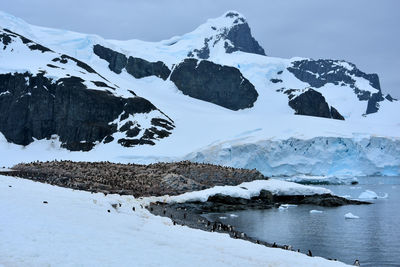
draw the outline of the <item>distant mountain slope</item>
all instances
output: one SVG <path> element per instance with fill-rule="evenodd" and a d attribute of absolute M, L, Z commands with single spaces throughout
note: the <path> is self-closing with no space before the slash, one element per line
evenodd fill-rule
<path fill-rule="evenodd" d="M 84 155 L 92 160 L 103 160 L 148 162 L 181 158 L 195 151 L 202 151 L 205 160 L 210 158 L 208 147 L 215 145 L 223 152 L 225 145 L 245 141 L 254 145 L 254 152 L 265 151 L 256 143 L 267 140 L 279 143 L 292 138 L 304 141 L 303 147 L 313 138 L 346 138 L 355 142 L 361 137 L 367 140 L 376 136 L 392 140 L 395 147 L 399 146 L 400 126 L 400 105 L 398 101 L 382 93 L 378 75 L 365 73 L 353 64 L 342 60 L 298 58 L 286 59 L 268 56 L 252 34 L 246 18 L 236 11 L 228 11 L 219 18 L 211 19 L 189 33 L 158 42 L 107 40 L 99 36 L 34 26 L 10 15 L 0 12 L 1 35 L 0 42 L 0 147 L 16 154 L 4 163 L 38 158 L 37 152 L 47 148 L 50 152 L 40 158 L 82 158 L 82 154 L 68 154 L 72 150 L 91 151 Z M 293 166 L 293 173 L 301 168 L 286 158 L 275 165 L 272 170 L 280 170 L 279 164 Z M 379 164 L 377 171 L 398 170 L 391 162 Z M 228 164 L 241 159 L 240 152 L 220 161 Z M 319 145 L 315 150 L 324 153 L 323 147 Z M 387 145 L 381 153 L 389 151 Z"/>
<path fill-rule="evenodd" d="M 169 136 L 174 126 L 172 121 L 147 100 L 137 96 L 131 91 L 132 96 L 127 98 L 118 96 L 119 86 L 111 83 L 87 64 L 68 55 L 56 53 L 50 49 L 9 30 L 3 28 L 0 32 L 0 41 L 3 45 L 0 56 L 1 60 L 0 89 L 0 131 L 8 141 L 20 145 L 28 145 L 36 139 L 49 139 L 55 136 L 59 136 L 62 146 L 70 150 L 91 150 L 95 144 L 102 142 L 108 143 L 113 141 L 117 136 L 117 142 L 124 146 L 131 146 L 143 144 L 155 145 L 154 140 Z"/>

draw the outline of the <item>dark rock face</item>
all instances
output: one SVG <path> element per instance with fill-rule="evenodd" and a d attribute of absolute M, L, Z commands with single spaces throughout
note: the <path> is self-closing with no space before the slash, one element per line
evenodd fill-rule
<path fill-rule="evenodd" d="M 295 110 L 295 114 L 302 115 L 314 116 L 318 117 L 331 118 L 335 119 L 344 120 L 343 116 L 334 108 L 329 106 L 326 101 L 322 94 L 312 89 L 310 89 L 305 92 L 297 96 L 292 98 L 289 102 L 289 106 Z"/>
<path fill-rule="evenodd" d="M 388 93 L 385 97 L 385 99 L 386 99 L 391 102 L 396 101 L 398 100 L 394 98 L 389 94 Z"/>
<path fill-rule="evenodd" d="M 163 62 L 159 61 L 155 62 L 150 62 L 140 58 L 136 58 L 132 57 L 127 58 L 125 55 L 108 48 L 102 46 L 96 43 L 93 48 L 94 53 L 102 59 L 106 60 L 109 64 L 109 69 L 116 73 L 120 74 L 125 67 L 127 72 L 136 78 L 141 78 L 151 76 L 155 76 L 166 80 L 171 72 L 167 66 Z"/>
<path fill-rule="evenodd" d="M 204 60 L 200 61 L 196 59 L 186 59 L 177 66 L 176 66 L 172 73 L 170 78 L 175 84 L 184 94 L 192 97 L 198 99 L 213 103 L 232 110 L 237 110 L 252 107 L 258 96 L 258 94 L 254 87 L 241 73 L 237 68 L 219 65 L 209 61 Z"/>
<path fill-rule="evenodd" d="M 118 74 L 120 74 L 122 70 L 126 65 L 127 63 L 127 59 L 125 55 L 117 52 L 110 49 L 97 44 L 93 46 L 93 49 L 94 53 L 102 59 L 106 60 L 109 64 L 109 69 Z"/>
<path fill-rule="evenodd" d="M 81 78 L 73 77 L 64 78 L 54 81 L 41 74 L 33 75 L 28 73 L 0 74 L 0 130 L 9 142 L 21 145 L 27 145 L 33 142 L 33 138 L 40 139 L 49 139 L 53 135 L 58 135 L 63 147 L 73 151 L 78 150 L 86 151 L 92 149 L 96 142 L 100 142 L 105 138 L 105 142 L 110 142 L 113 133 L 118 132 L 117 125 L 112 123 L 119 115 L 127 117 L 137 113 L 147 113 L 156 109 L 150 102 L 140 97 L 128 98 L 128 99 L 117 97 L 104 91 L 87 89 Z M 162 136 L 149 135 L 140 137 L 141 143 L 168 136 L 171 133 L 160 124 L 153 127 L 158 131 L 165 130 Z M 167 121 L 169 130 L 174 127 L 171 121 Z M 125 131 L 131 130 L 128 126 Z"/>
<path fill-rule="evenodd" d="M 200 49 L 194 49 L 193 51 L 189 52 L 187 56 L 190 57 L 194 57 L 196 54 L 198 58 L 203 59 L 208 59 L 210 54 L 209 43 L 212 39 L 213 38 L 205 38 L 204 42 L 204 46 Z"/>
<path fill-rule="evenodd" d="M 129 57 L 128 60 L 126 67 L 127 72 L 136 78 L 141 78 L 151 76 L 156 76 L 165 80 L 167 79 L 171 72 L 169 69 L 163 62 L 159 61 L 152 63 L 154 62 L 149 62 L 140 58 Z"/>
<path fill-rule="evenodd" d="M 335 108 L 331 106 L 330 110 L 331 116 L 331 118 L 340 120 L 344 120 L 344 118 Z"/>
<path fill-rule="evenodd" d="M 3 45 L 3 50 L 5 50 L 8 44 L 10 44 L 12 41 L 11 37 L 7 34 L 3 33 L 0 33 L 0 40 Z"/>
<path fill-rule="evenodd" d="M 2 41 L 4 45 L 3 50 L 5 50 L 7 45 L 12 41 L 11 39 L 16 37 L 20 39 L 21 39 L 22 43 L 26 45 L 30 50 L 37 50 L 43 53 L 47 52 L 51 52 L 53 51 L 48 48 L 43 46 L 21 35 L 11 31 L 7 29 L 3 29 L 3 31 L 0 31 L 0 33 L 3 32 L 2 35 Z"/>
<path fill-rule="evenodd" d="M 238 24 L 231 28 L 227 34 L 226 37 L 227 40 L 230 40 L 233 46 L 229 45 L 226 41 L 225 45 L 225 49 L 227 53 L 231 53 L 237 51 L 241 51 L 249 53 L 257 54 L 262 55 L 266 55 L 264 50 L 254 38 L 251 33 L 250 26 L 246 23 L 241 23 L 243 24 Z"/>
<path fill-rule="evenodd" d="M 384 98 L 382 94 L 380 90 L 378 93 L 373 93 L 368 101 L 367 110 L 366 109 L 366 114 L 374 113 L 378 111 L 379 109 L 379 102 L 380 102 L 384 100 Z"/>
<path fill-rule="evenodd" d="M 366 114 L 377 112 L 379 108 L 379 103 L 377 102 L 383 101 L 378 74 L 367 74 L 361 71 L 353 64 L 344 61 L 334 60 L 302 60 L 293 62 L 291 67 L 286 68 L 301 81 L 309 83 L 311 87 L 319 88 L 328 83 L 331 83 L 337 85 L 347 85 L 351 87 L 360 101 L 368 101 L 368 106 L 366 112 Z M 374 88 L 378 90 L 377 92 L 372 94 L 370 92 L 357 87 L 355 78 L 363 78 L 369 81 L 369 84 Z"/>

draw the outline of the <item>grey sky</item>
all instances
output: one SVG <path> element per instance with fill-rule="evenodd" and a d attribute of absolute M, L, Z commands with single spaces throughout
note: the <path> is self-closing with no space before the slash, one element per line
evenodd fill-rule
<path fill-rule="evenodd" d="M 156 41 L 191 31 L 207 19 L 219 16 L 228 10 L 237 10 L 246 16 L 254 36 L 261 44 L 268 55 L 289 58 L 295 56 L 322 58 L 344 59 L 353 62 L 362 70 L 366 72 L 379 74 L 383 91 L 389 92 L 394 96 L 400 98 L 400 36 L 399 32 L 400 22 L 400 1 L 394 0 L 247 0 L 140 0 L 0 0 L 2 10 L 22 18 L 32 24 L 98 34 L 106 38 L 121 39 L 138 39 Z"/>

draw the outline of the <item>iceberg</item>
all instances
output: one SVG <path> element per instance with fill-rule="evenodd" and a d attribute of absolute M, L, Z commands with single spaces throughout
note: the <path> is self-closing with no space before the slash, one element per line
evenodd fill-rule
<path fill-rule="evenodd" d="M 323 211 L 317 210 L 310 210 L 310 212 L 311 214 L 316 213 L 323 213 Z"/>
<path fill-rule="evenodd" d="M 370 199 L 368 200 L 377 199 L 384 199 L 388 197 L 388 194 L 386 193 L 385 192 L 383 196 L 380 196 L 376 193 L 375 192 L 370 190 L 365 190 L 367 191 L 362 192 L 359 196 L 358 198 L 361 199 Z"/>
<path fill-rule="evenodd" d="M 351 213 L 347 213 L 344 215 L 345 219 L 359 219 L 359 216 L 357 216 Z"/>

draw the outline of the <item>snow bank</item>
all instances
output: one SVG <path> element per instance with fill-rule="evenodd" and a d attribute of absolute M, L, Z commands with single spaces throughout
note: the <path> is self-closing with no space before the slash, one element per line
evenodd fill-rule
<path fill-rule="evenodd" d="M 326 194 L 332 194 L 330 190 L 320 187 L 309 186 L 273 179 L 267 180 L 258 180 L 250 182 L 246 182 L 236 186 L 217 186 L 207 189 L 199 191 L 189 192 L 176 196 L 168 196 L 145 198 L 150 202 L 157 201 L 171 203 L 178 203 L 198 201 L 203 202 L 207 201 L 209 197 L 218 194 L 234 197 L 248 199 L 259 195 L 261 190 L 266 190 L 275 195 L 303 195 Z"/>
<path fill-rule="evenodd" d="M 0 176 L 0 266 L 125 266 L 129 265 L 142 266 L 219 266 L 346 266 L 342 263 L 330 261 L 317 257 L 309 257 L 303 254 L 284 250 L 270 248 L 237 239 L 232 239 L 228 235 L 201 231 L 177 225 L 173 226 L 169 219 L 152 215 L 146 210 L 140 207 L 141 201 L 129 196 L 95 194 L 58 187 L 17 178 Z M 136 211 L 132 211 L 133 206 Z"/>

